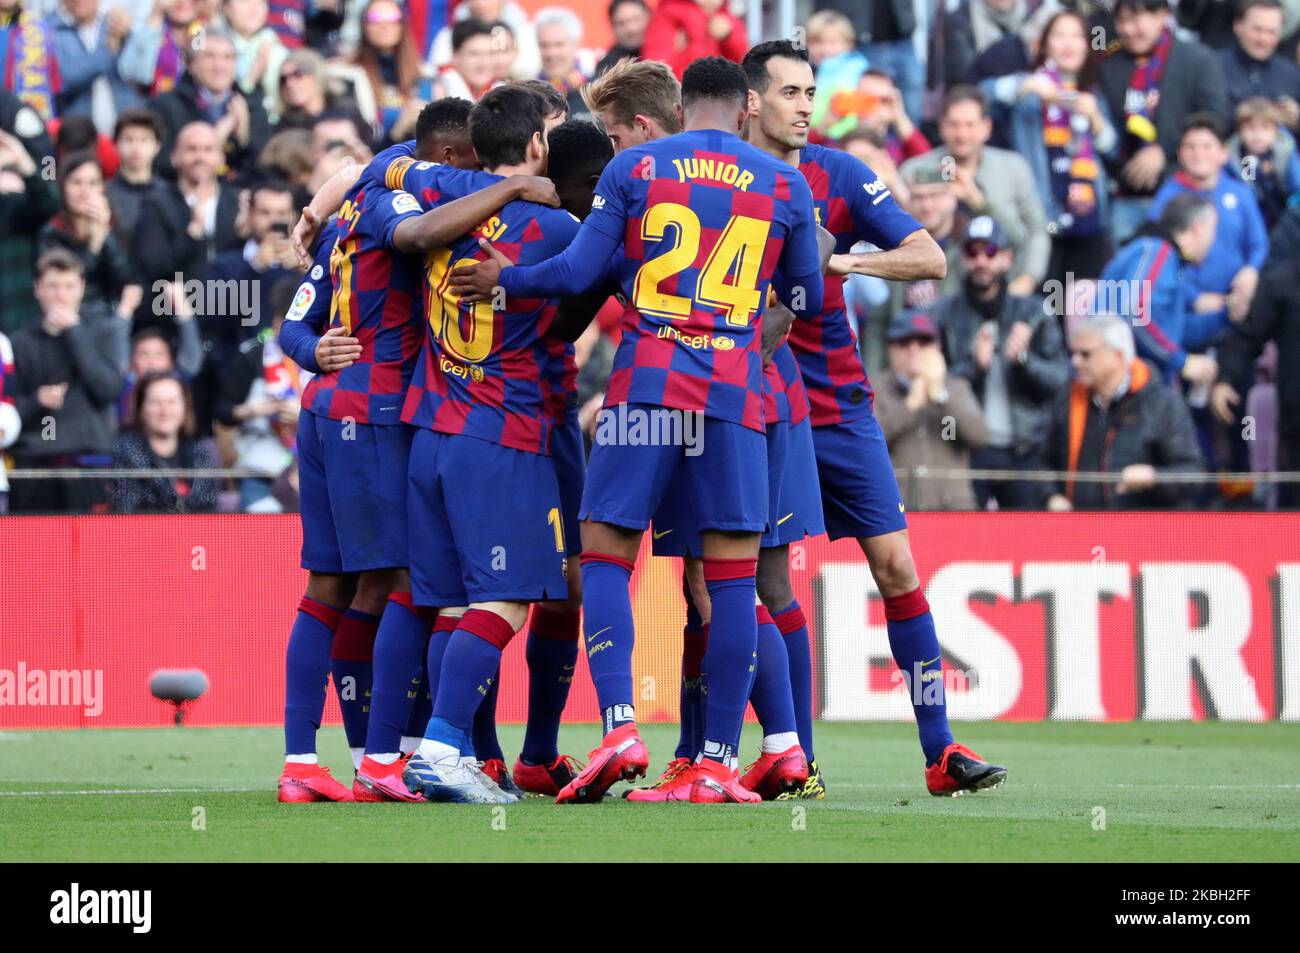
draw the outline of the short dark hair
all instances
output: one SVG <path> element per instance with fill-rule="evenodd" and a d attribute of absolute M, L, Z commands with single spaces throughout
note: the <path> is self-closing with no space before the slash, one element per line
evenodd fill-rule
<path fill-rule="evenodd" d="M 159 340 L 166 344 L 174 359 L 174 350 L 171 339 L 159 328 L 147 326 L 134 333 L 130 340 L 129 352 L 133 353 L 138 344 L 148 340 Z"/>
<path fill-rule="evenodd" d="M 631 4 L 636 5 L 649 12 L 649 7 L 645 0 L 611 0 L 608 6 L 607 13 L 608 20 L 612 20 L 618 8 L 626 4 Z"/>
<path fill-rule="evenodd" d="M 694 61 L 685 71 L 682 78 L 681 91 L 683 107 L 688 109 L 697 101 L 706 99 L 723 102 L 733 102 L 742 107 L 748 102 L 749 87 L 745 72 L 738 64 L 720 57 L 705 57 Z"/>
<path fill-rule="evenodd" d="M 958 84 L 951 87 L 943 96 L 939 116 L 944 116 L 954 106 L 964 102 L 972 102 L 978 105 L 982 117 L 988 117 L 988 101 L 984 94 L 977 86 L 969 84 Z"/>
<path fill-rule="evenodd" d="M 1190 114 L 1185 118 L 1180 131 L 1179 143 L 1192 131 L 1203 130 L 1210 132 L 1221 144 L 1224 140 L 1223 126 L 1218 116 L 1212 113 L 1203 111 Z"/>
<path fill-rule="evenodd" d="M 548 82 L 540 79 L 531 79 L 515 81 L 510 85 L 518 85 L 533 92 L 543 100 L 545 107 L 545 118 L 560 114 L 566 122 L 571 116 L 571 111 L 568 100 L 565 95 Z"/>
<path fill-rule="evenodd" d="M 469 118 L 471 140 L 481 163 L 488 170 L 503 165 L 517 164 L 524 161 L 528 144 L 534 134 L 541 134 L 544 129 L 544 103 L 539 95 L 519 85 L 508 85 L 495 88 L 487 92 L 472 109 Z"/>
<path fill-rule="evenodd" d="M 257 181 L 252 188 L 249 197 L 251 203 L 259 192 L 270 192 L 274 194 L 283 194 L 293 196 L 293 187 L 287 182 L 280 178 L 268 175 Z"/>
<path fill-rule="evenodd" d="M 797 48 L 790 40 L 773 40 L 758 43 L 746 53 L 741 63 L 750 89 L 761 94 L 767 90 L 772 80 L 767 64 L 771 59 L 780 57 L 806 63 L 810 62 L 806 49 Z"/>
<path fill-rule="evenodd" d="M 73 273 L 84 277 L 84 267 L 82 261 L 70 251 L 62 248 L 51 248 L 40 255 L 36 261 L 35 270 L 35 275 L 38 280 L 50 271 Z"/>
<path fill-rule="evenodd" d="M 417 118 L 415 133 L 417 149 L 423 153 L 427 149 L 431 150 L 439 139 L 453 139 L 468 135 L 468 123 L 473 104 L 468 100 L 457 97 L 447 97 L 427 104 L 421 110 Z"/>
<path fill-rule="evenodd" d="M 63 116 L 56 137 L 56 146 L 61 153 L 85 150 L 96 150 L 98 142 L 98 133 L 92 119 L 87 115 Z"/>
<path fill-rule="evenodd" d="M 1241 0 L 1237 7 L 1234 16 L 1234 21 L 1241 21 L 1250 9 L 1259 8 L 1278 11 L 1284 13 L 1284 10 L 1279 0 Z"/>
<path fill-rule="evenodd" d="M 113 138 L 115 142 L 119 139 L 125 129 L 134 127 L 146 128 L 152 132 L 157 140 L 161 143 L 163 139 L 163 125 L 158 115 L 148 109 L 138 108 L 132 108 L 121 111 L 115 124 Z"/>
<path fill-rule="evenodd" d="M 609 138 L 594 123 L 583 120 L 569 120 L 551 131 L 548 137 L 549 153 L 549 176 L 557 186 L 580 179 L 594 171 L 601 171 L 614 156 L 613 146 Z"/>
<path fill-rule="evenodd" d="M 1176 235 L 1186 232 L 1198 218 L 1215 208 L 1213 201 L 1206 196 L 1186 191 L 1174 197 L 1162 211 L 1157 224 L 1169 235 Z"/>
<path fill-rule="evenodd" d="M 350 123 L 353 129 L 357 140 L 369 149 L 373 148 L 371 127 L 358 112 L 347 108 L 337 107 L 332 107 L 326 109 L 312 120 L 311 127 L 313 134 L 316 127 L 324 122 L 337 122 L 344 121 Z"/>
<path fill-rule="evenodd" d="M 467 41 L 477 36 L 486 36 L 491 38 L 495 25 L 471 18 L 457 22 L 452 28 L 451 35 L 451 45 L 453 53 L 458 51 Z"/>
<path fill-rule="evenodd" d="M 1117 16 L 1122 12 L 1138 13 L 1143 12 L 1151 13 L 1169 10 L 1168 0 L 1116 0 L 1113 15 Z"/>

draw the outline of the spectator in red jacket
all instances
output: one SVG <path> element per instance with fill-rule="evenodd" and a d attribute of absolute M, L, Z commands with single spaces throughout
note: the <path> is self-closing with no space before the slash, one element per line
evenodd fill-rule
<path fill-rule="evenodd" d="M 647 27 L 642 53 L 642 59 L 663 61 L 669 65 L 680 81 L 686 68 L 695 60 L 711 56 L 719 56 L 740 63 L 749 45 L 744 22 L 728 10 L 725 0 L 661 0 Z"/>

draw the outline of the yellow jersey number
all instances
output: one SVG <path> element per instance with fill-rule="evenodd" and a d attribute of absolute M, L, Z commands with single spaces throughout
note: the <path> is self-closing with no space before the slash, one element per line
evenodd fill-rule
<path fill-rule="evenodd" d="M 731 216 L 700 272 L 693 298 L 659 290 L 663 281 L 691 266 L 698 255 L 702 229 L 698 216 L 689 207 L 676 203 L 658 203 L 648 209 L 641 222 L 641 236 L 644 240 L 663 241 L 670 227 L 676 231 L 676 243 L 668 251 L 644 263 L 637 273 L 634 283 L 633 304 L 639 310 L 676 320 L 688 320 L 694 303 L 724 310 L 729 326 L 747 327 L 761 308 L 762 298 L 756 286 L 771 222 L 741 215 Z"/>
<path fill-rule="evenodd" d="M 459 308 L 462 300 L 449 288 L 450 273 L 456 267 L 476 264 L 478 259 L 464 258 L 452 262 L 450 249 L 442 249 L 430 255 L 426 275 L 431 291 L 428 308 L 428 319 L 431 332 L 448 356 L 465 363 L 476 364 L 487 358 L 491 352 L 494 335 L 494 315 L 491 301 L 480 301 L 472 305 L 472 320 L 468 333 L 462 333 Z"/>

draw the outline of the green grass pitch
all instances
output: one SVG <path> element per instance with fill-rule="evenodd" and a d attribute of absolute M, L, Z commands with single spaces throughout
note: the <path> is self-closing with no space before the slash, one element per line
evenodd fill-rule
<path fill-rule="evenodd" d="M 824 802 L 780 802 L 754 806 L 635 805 L 617 798 L 601 805 L 560 807 L 541 798 L 502 808 L 451 805 L 280 805 L 273 799 L 282 735 L 275 729 L 178 729 L 0 733 L 0 858 L 11 861 L 269 861 L 624 860 L 795 861 L 804 860 L 1295 861 L 1300 853 L 1300 724 L 993 724 L 956 725 L 958 739 L 1009 768 L 1009 782 L 998 790 L 954 799 L 930 797 L 924 788 L 914 729 L 909 725 L 821 724 L 817 750 L 830 790 Z M 345 782 L 352 777 L 340 729 L 322 731 L 322 757 Z M 675 726 L 649 725 L 643 729 L 657 771 L 676 742 Z M 576 724 L 562 733 L 563 749 L 583 754 L 595 741 L 595 726 Z M 502 743 L 512 756 L 522 736 L 519 725 L 501 726 Z M 757 734 L 748 726 L 743 751 L 757 750 Z"/>

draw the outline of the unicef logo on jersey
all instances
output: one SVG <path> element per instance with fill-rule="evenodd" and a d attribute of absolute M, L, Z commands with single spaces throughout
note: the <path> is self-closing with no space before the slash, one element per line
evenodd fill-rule
<path fill-rule="evenodd" d="M 716 350 L 723 351 L 729 351 L 735 348 L 735 344 L 734 339 L 725 336 L 715 335 L 713 339 L 713 346 Z"/>

